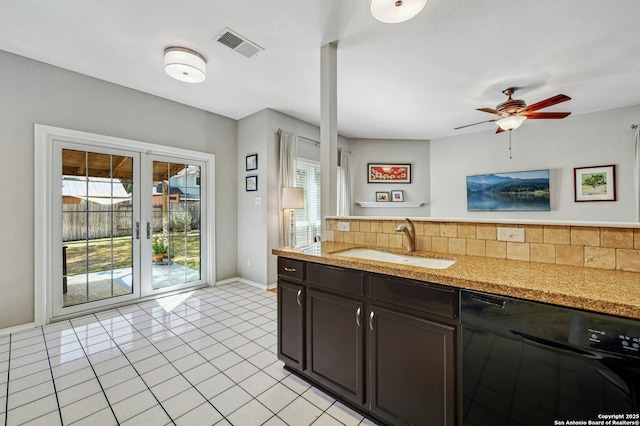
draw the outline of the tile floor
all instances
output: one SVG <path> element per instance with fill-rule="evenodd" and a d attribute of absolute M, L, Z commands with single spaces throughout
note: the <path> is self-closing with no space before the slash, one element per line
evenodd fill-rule
<path fill-rule="evenodd" d="M 10 426 L 17 425 L 199 425 L 370 425 L 374 424 L 283 369 L 283 364 L 277 360 L 276 313 L 276 294 L 238 283 L 190 292 L 85 316 L 0 338 L 0 425 Z"/>

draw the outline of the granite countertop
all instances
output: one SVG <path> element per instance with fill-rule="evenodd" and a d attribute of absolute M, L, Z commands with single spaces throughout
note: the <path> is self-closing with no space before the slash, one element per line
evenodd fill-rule
<path fill-rule="evenodd" d="M 640 273 L 539 263 L 471 256 L 451 255 L 416 250 L 413 255 L 457 260 L 455 264 L 446 269 L 433 269 L 339 256 L 334 253 L 354 248 L 364 248 L 362 245 L 332 242 L 321 242 L 298 248 L 273 248 L 272 253 L 278 256 L 390 275 L 424 281 L 428 281 L 473 290 L 543 302 L 636 319 L 640 319 Z M 406 251 L 389 249 L 383 250 L 407 255 Z"/>

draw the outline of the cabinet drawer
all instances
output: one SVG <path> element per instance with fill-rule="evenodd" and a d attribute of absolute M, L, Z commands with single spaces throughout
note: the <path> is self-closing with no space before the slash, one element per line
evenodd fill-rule
<path fill-rule="evenodd" d="M 301 281 L 305 280 L 304 279 L 304 263 L 303 261 L 285 258 L 279 257 L 278 260 L 278 275 Z"/>
<path fill-rule="evenodd" d="M 369 294 L 372 299 L 400 306 L 449 318 L 456 318 L 458 315 L 458 290 L 454 288 L 432 283 L 420 283 L 409 280 L 381 275 L 369 274 Z"/>
<path fill-rule="evenodd" d="M 364 292 L 364 285 L 363 272 L 336 267 L 309 263 L 307 266 L 307 281 L 313 285 L 346 293 L 358 296 L 363 296 Z"/>

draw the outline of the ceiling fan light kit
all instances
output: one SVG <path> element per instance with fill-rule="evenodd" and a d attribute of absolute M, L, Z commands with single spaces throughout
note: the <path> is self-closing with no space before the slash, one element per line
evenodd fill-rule
<path fill-rule="evenodd" d="M 181 47 L 170 47 L 164 50 L 164 60 L 166 73 L 173 78 L 183 82 L 192 83 L 198 83 L 203 82 L 206 78 L 206 61 L 202 55 L 192 50 Z"/>
<path fill-rule="evenodd" d="M 407 21 L 415 16 L 425 7 L 427 0 L 370 0 L 370 11 L 374 18 L 379 21 L 385 23 L 399 23 Z"/>
<path fill-rule="evenodd" d="M 512 130 L 516 129 L 522 125 L 522 123 L 528 118 L 525 116 L 521 116 L 515 115 L 517 116 L 508 116 L 497 121 L 495 124 L 499 126 L 503 130 Z"/>

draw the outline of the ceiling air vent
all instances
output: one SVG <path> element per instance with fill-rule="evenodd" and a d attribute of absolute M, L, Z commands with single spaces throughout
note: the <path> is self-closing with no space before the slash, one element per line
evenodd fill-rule
<path fill-rule="evenodd" d="M 248 58 L 252 57 L 264 50 L 264 49 L 252 42 L 227 28 L 225 28 L 221 33 L 217 35 L 215 39 L 219 42 Z"/>

